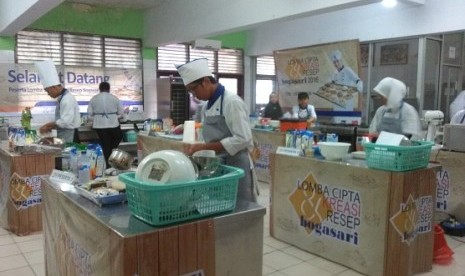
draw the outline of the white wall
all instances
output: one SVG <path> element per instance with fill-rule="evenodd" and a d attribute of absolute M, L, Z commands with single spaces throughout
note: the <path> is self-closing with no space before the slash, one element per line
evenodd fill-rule
<path fill-rule="evenodd" d="M 204 38 L 215 35 L 250 29 L 259 25 L 301 17 L 319 13 L 359 6 L 381 1 L 381 0 L 296 0 L 289 1 L 277 0 L 196 0 L 181 0 L 177 1 L 164 1 L 155 8 L 147 11 L 144 15 L 144 42 L 145 46 L 157 46 L 175 43 L 191 41 L 198 38 Z"/>
<path fill-rule="evenodd" d="M 358 39 L 362 41 L 369 41 L 414 36 L 425 34 L 440 33 L 461 30 L 465 30 L 465 1 L 459 0 L 427 0 L 424 5 L 414 5 L 399 3 L 395 8 L 387 9 L 378 3 L 354 8 L 317 15 L 285 22 L 267 24 L 249 31 L 245 53 L 252 56 L 257 55 L 272 54 L 273 50 L 283 49 L 328 43 L 353 39 Z"/>
<path fill-rule="evenodd" d="M 64 1 L 65 0 L 0 0 L 0 35 L 15 35 L 19 31 L 26 27 L 38 19 L 46 13 Z"/>

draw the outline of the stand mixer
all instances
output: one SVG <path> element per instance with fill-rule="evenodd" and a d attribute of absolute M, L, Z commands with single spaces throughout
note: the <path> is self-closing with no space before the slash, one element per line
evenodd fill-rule
<path fill-rule="evenodd" d="M 438 131 L 443 122 L 444 118 L 444 114 L 442 111 L 438 110 L 426 110 L 424 113 L 424 120 L 428 127 L 427 131 L 426 140 L 429 141 L 435 142 L 436 138 L 443 133 Z"/>

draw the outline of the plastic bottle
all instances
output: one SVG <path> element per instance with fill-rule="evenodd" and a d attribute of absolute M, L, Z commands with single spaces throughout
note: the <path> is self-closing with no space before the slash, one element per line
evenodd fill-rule
<path fill-rule="evenodd" d="M 78 161 L 78 181 L 80 184 L 84 184 L 90 181 L 91 180 L 90 167 L 90 160 L 88 156 L 86 151 L 84 150 L 85 151 L 81 151 L 81 155 Z"/>
<path fill-rule="evenodd" d="M 30 109 L 30 107 L 24 107 L 26 108 L 22 111 L 21 118 L 21 124 L 23 128 L 27 130 L 31 129 L 31 121 L 32 117 Z"/>
<path fill-rule="evenodd" d="M 95 173 L 95 177 L 102 177 L 104 176 L 104 172 L 106 168 L 106 164 L 105 157 L 104 157 L 102 149 L 101 149 L 100 145 L 97 145 L 96 149 L 96 156 Z"/>
<path fill-rule="evenodd" d="M 77 177 L 78 175 L 78 155 L 76 147 L 71 147 L 70 152 L 69 170 L 71 172 Z"/>

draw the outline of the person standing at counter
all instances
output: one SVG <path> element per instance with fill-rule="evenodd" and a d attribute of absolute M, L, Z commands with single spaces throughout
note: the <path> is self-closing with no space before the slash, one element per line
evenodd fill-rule
<path fill-rule="evenodd" d="M 296 117 L 300 119 L 306 119 L 307 121 L 307 128 L 312 127 L 313 125 L 316 121 L 317 117 L 315 109 L 313 105 L 309 104 L 309 97 L 308 93 L 304 92 L 299 92 L 298 95 L 298 105 L 293 106 L 292 110 L 293 116 L 294 117 Z"/>
<path fill-rule="evenodd" d="M 394 78 L 386 77 L 379 82 L 377 86 L 373 89 L 383 100 L 383 105 L 378 108 L 372 121 L 369 128 L 370 133 L 378 134 L 382 131 L 405 135 L 416 140 L 422 139 L 421 126 L 419 115 L 415 108 L 403 100 L 406 95 L 406 85 L 402 82 Z"/>
<path fill-rule="evenodd" d="M 93 128 L 96 132 L 99 138 L 103 153 L 106 161 L 107 167 L 109 167 L 108 160 L 113 149 L 117 148 L 123 137 L 123 135 L 119 121 L 124 117 L 124 110 L 120 101 L 116 96 L 110 94 L 110 84 L 107 82 L 101 82 L 99 85 L 99 93 L 93 96 L 89 102 L 87 112 L 88 112 L 89 120 L 92 120 Z"/>
<path fill-rule="evenodd" d="M 272 92 L 269 97 L 269 103 L 265 106 L 264 115 L 265 118 L 270 118 L 273 120 L 279 120 L 283 115 L 283 113 L 280 105 L 278 99 L 278 95 L 276 92 Z"/>
<path fill-rule="evenodd" d="M 450 115 L 451 119 L 450 123 L 453 124 L 465 124 L 465 90 L 459 93 L 454 100 L 450 105 Z"/>
<path fill-rule="evenodd" d="M 187 155 L 191 155 L 195 152 L 201 150 L 214 150 L 220 156 L 224 157 L 226 165 L 242 168 L 245 172 L 245 176 L 239 180 L 238 199 L 256 202 L 256 196 L 254 186 L 257 183 L 252 182 L 253 165 L 252 167 L 248 149 L 253 147 L 253 142 L 252 133 L 249 124 L 249 114 L 245 102 L 236 94 L 227 90 L 213 78 L 206 58 L 200 58 L 176 67 L 186 87 L 194 96 L 200 100 L 207 101 L 202 107 L 201 113 L 203 130 L 203 137 L 206 143 L 185 144 L 184 150 Z"/>
<path fill-rule="evenodd" d="M 43 60 L 45 61 L 36 62 L 35 65 L 38 71 L 41 82 L 45 90 L 49 96 L 57 100 L 57 104 L 55 110 L 55 121 L 49 122 L 41 126 L 39 130 L 41 134 L 50 133 L 52 129 L 57 129 L 57 137 L 63 139 L 65 143 L 75 142 L 79 142 L 77 129 L 81 125 L 81 121 L 78 104 L 75 97 L 68 90 L 64 88 L 60 82 L 56 68 L 52 60 Z"/>

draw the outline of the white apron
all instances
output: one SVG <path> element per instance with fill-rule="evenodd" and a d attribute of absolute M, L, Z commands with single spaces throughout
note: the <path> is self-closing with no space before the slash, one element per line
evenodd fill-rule
<path fill-rule="evenodd" d="M 74 141 L 75 129 L 69 129 L 61 128 L 57 126 L 57 137 L 63 139 L 65 143 L 71 143 Z M 68 92 L 65 88 L 57 103 L 55 111 L 55 121 L 56 121 L 61 118 L 60 117 L 60 107 L 61 101 L 63 98 Z"/>

